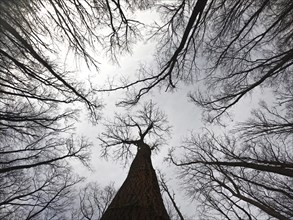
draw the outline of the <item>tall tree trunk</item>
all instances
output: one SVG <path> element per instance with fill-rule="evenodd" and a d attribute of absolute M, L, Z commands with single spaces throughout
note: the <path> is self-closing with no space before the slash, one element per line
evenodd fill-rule
<path fill-rule="evenodd" d="M 170 220 L 170 219 L 164 206 L 159 187 L 158 182 L 155 171 L 153 168 L 151 160 L 151 150 L 149 146 L 141 141 L 142 142 L 138 142 L 138 151 L 131 165 L 128 175 L 126 179 L 106 211 L 100 220 Z"/>

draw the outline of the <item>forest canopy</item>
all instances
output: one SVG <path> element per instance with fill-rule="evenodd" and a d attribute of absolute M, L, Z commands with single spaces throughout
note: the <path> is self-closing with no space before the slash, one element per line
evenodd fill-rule
<path fill-rule="evenodd" d="M 188 197 L 200 201 L 196 215 L 200 219 L 258 219 L 262 218 L 289 219 L 293 217 L 293 194 L 292 190 L 293 166 L 293 77 L 292 73 L 293 55 L 293 2 L 288 0 L 271 1 L 231 0 L 121 1 L 111 0 L 2 0 L 0 4 L 0 93 L 0 219 L 51 219 L 70 218 L 89 219 L 100 218 L 115 193 L 112 185 L 105 187 L 93 184 L 80 189 L 80 194 L 74 193 L 83 180 L 74 171 L 69 161 L 76 159 L 89 168 L 92 146 L 97 145 L 108 154 L 108 147 L 118 147 L 115 157 L 124 159 L 134 154 L 125 141 L 133 128 L 139 128 L 139 137 L 144 138 L 141 128 L 153 128 L 149 142 L 153 148 L 169 140 L 159 132 L 170 132 L 170 128 L 160 110 L 156 110 L 160 124 L 157 128 L 148 123 L 149 107 L 152 103 L 146 105 L 137 116 L 130 111 L 125 117 L 118 113 L 114 116 L 114 122 L 103 122 L 105 130 L 96 130 L 101 143 L 94 143 L 75 132 L 80 115 L 85 115 L 93 125 L 101 124 L 103 107 L 108 102 L 99 98 L 107 92 L 123 92 L 123 98 L 117 101 L 117 105 L 128 110 L 142 105 L 144 100 L 153 94 L 164 91 L 176 93 L 177 89 L 192 88 L 186 92 L 188 101 L 201 111 L 205 130 L 196 130 L 186 134 L 181 146 L 172 148 L 168 155 L 163 155 L 177 171 Z M 123 66 L 118 60 L 125 54 L 130 54 L 142 41 L 155 47 L 152 62 L 141 65 L 136 62 L 137 72 L 123 73 L 123 77 L 118 77 L 101 87 L 94 80 L 79 76 L 86 71 L 73 68 L 81 64 L 93 73 L 104 72 L 99 67 L 101 54 L 106 54 L 113 62 Z M 254 97 L 260 101 L 258 106 L 252 106 L 251 114 L 241 121 L 232 116 L 233 110 L 249 97 Z M 139 15 L 146 11 L 155 16 L 151 22 Z M 226 124 L 231 124 L 232 130 L 226 130 Z M 93 197 L 89 196 L 92 189 L 95 193 Z M 95 206 L 101 206 L 97 211 L 93 211 Z M 79 200 L 79 206 L 71 202 Z"/>

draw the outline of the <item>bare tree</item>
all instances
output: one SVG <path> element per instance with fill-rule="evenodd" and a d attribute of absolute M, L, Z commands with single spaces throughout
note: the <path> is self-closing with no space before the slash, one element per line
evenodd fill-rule
<path fill-rule="evenodd" d="M 112 87 L 106 91 L 125 89 L 127 97 L 119 103 L 125 105 L 132 105 L 138 102 L 140 98 L 156 87 L 162 87 L 168 90 L 174 89 L 180 82 L 195 83 L 197 90 L 189 94 L 190 99 L 205 110 L 205 118 L 209 121 L 213 121 L 223 115 L 243 98 L 252 93 L 258 88 L 273 88 L 275 95 L 283 97 L 292 86 L 291 70 L 292 66 L 292 15 L 292 2 L 287 0 L 272 1 L 266 0 L 258 2 L 247 0 L 243 1 L 219 0 L 204 1 L 200 0 L 196 1 L 179 0 L 170 2 L 161 2 L 154 5 L 162 19 L 154 22 L 151 38 L 155 39 L 158 43 L 156 52 L 157 64 L 154 68 L 141 68 L 137 79 L 128 83 L 123 83 L 119 86 Z M 280 104 L 286 102 L 280 100 Z"/>
<path fill-rule="evenodd" d="M 163 195 L 165 192 L 167 198 L 165 201 L 165 203 L 167 203 L 167 211 L 170 218 L 171 219 L 178 219 L 183 220 L 185 219 L 181 211 L 180 212 L 180 208 L 175 200 L 175 195 L 174 191 L 170 190 L 169 186 L 167 184 L 167 180 L 166 182 L 165 175 L 161 172 L 159 172 L 159 180 L 158 178 L 159 184 Z M 167 202 L 166 201 L 167 199 Z"/>
<path fill-rule="evenodd" d="M 85 139 L 77 140 L 70 138 L 60 138 L 58 134 L 45 134 L 41 137 L 35 138 L 33 141 L 31 137 L 28 142 L 18 140 L 10 140 L 2 138 L 0 149 L 0 156 L 1 160 L 0 167 L 0 183 L 1 187 L 0 206 L 0 215 L 1 219 L 35 219 L 39 218 L 48 219 L 57 219 L 61 217 L 66 210 L 68 205 L 72 199 L 71 191 L 74 185 L 82 180 L 75 176 L 70 167 L 67 159 L 71 158 L 75 158 L 87 165 L 89 156 L 88 151 L 90 144 Z"/>
<path fill-rule="evenodd" d="M 208 92 L 199 92 L 191 95 L 192 100 L 207 110 L 211 111 L 211 120 L 220 116 L 245 96 L 259 87 L 266 88 L 273 88 L 276 96 L 283 95 L 284 88 L 287 93 L 288 83 L 293 83 L 290 74 L 292 62 L 292 42 L 288 40 L 292 32 L 292 22 L 288 20 L 292 19 L 292 2 L 286 1 L 263 1 L 255 3 L 251 1 L 239 1 L 235 2 L 225 1 L 218 1 L 215 3 L 218 7 L 211 11 L 211 18 L 216 22 L 212 25 L 213 30 L 217 29 L 218 31 L 211 32 L 210 41 L 205 49 L 209 57 L 210 67 L 212 71 L 210 76 L 207 77 Z"/>
<path fill-rule="evenodd" d="M 233 1 L 227 0 L 213 1 L 201 1 L 182 1 L 164 2 L 157 4 L 163 20 L 156 22 L 154 32 L 152 37 L 158 39 L 157 56 L 157 66 L 150 71 L 146 68 L 142 68 L 137 80 L 108 90 L 127 89 L 127 96 L 120 104 L 132 105 L 137 103 L 140 98 L 156 87 L 164 87 L 168 90 L 175 88 L 182 80 L 190 84 L 194 79 L 199 81 L 197 91 L 189 93 L 190 99 L 204 110 L 204 118 L 211 122 L 217 121 L 242 99 L 258 89 L 269 89 L 275 102 L 271 104 L 261 103 L 260 109 L 254 110 L 251 119 L 243 123 L 235 130 L 239 132 L 234 136 L 230 134 L 220 140 L 212 134 L 191 137 L 183 147 L 186 152 L 185 158 L 180 162 L 172 161 L 182 168 L 182 178 L 186 177 L 187 189 L 194 195 L 199 195 L 203 202 L 203 219 L 215 217 L 206 212 L 211 209 L 221 214 L 222 218 L 233 219 L 257 219 L 263 216 L 270 218 L 287 219 L 292 217 L 292 193 L 291 189 L 292 175 L 292 85 L 292 15 L 293 3 L 287 0 L 273 1 Z"/>
<path fill-rule="evenodd" d="M 158 62 L 156 67 L 150 70 L 142 67 L 139 72 L 139 77 L 135 80 L 128 83 L 124 83 L 120 86 L 112 87 L 101 91 L 110 91 L 126 89 L 127 87 L 127 97 L 118 104 L 123 105 L 132 105 L 137 103 L 140 99 L 144 95 L 154 88 L 163 86 L 168 90 L 174 89 L 180 81 L 190 82 L 194 76 L 193 77 L 193 72 L 197 69 L 195 60 L 196 56 L 197 38 L 200 32 L 200 26 L 203 26 L 207 13 L 205 9 L 210 7 L 208 1 L 184 1 L 160 2 L 154 5 L 154 6 L 160 14 L 163 20 L 156 21 L 150 30 L 151 34 L 150 38 L 154 38 L 159 43 L 157 47 L 156 57 Z"/>
<path fill-rule="evenodd" d="M 0 53 L 1 59 L 0 68 L 1 72 L 0 85 L 0 90 L 4 100 L 16 100 L 26 105 L 40 105 L 46 110 L 57 104 L 84 103 L 88 109 L 91 117 L 95 121 L 99 116 L 98 111 L 101 107 L 96 95 L 95 88 L 91 88 L 90 83 L 75 80 L 76 76 L 72 72 L 73 68 L 56 61 L 59 57 L 60 47 L 70 55 L 81 58 L 90 66 L 98 67 L 98 61 L 93 58 L 97 53 L 97 49 L 102 49 L 101 45 L 111 52 L 112 56 L 123 51 L 129 51 L 131 42 L 140 34 L 138 28 L 141 24 L 132 19 L 128 19 L 122 9 L 125 5 L 115 1 L 57 1 L 53 0 L 43 1 L 35 0 L 31 1 L 21 0 L 19 1 L 1 1 L 0 6 L 2 12 L 0 16 Z M 127 2 L 127 7 L 132 9 L 144 7 L 142 3 L 133 4 Z M 104 37 L 97 27 L 103 28 Z"/>
<path fill-rule="evenodd" d="M 179 1 L 155 3 L 154 1 L 72 1 L 54 0 L 10 1 L 0 1 L 0 86 L 1 98 L 0 103 L 1 173 L 5 192 L 0 201 L 8 219 L 14 214 L 21 216 L 22 210 L 29 219 L 49 212 L 52 202 L 41 202 L 36 193 L 40 187 L 30 181 L 40 178 L 52 188 L 57 196 L 62 191 L 64 182 L 69 179 L 64 174 L 59 183 L 47 181 L 46 174 L 39 176 L 39 170 L 49 167 L 47 171 L 59 177 L 59 173 L 63 174 L 62 169 L 70 170 L 64 159 L 74 157 L 84 162 L 86 157 L 82 152 L 90 145 L 82 140 L 76 149 L 71 138 L 67 139 L 60 136 L 71 128 L 77 116 L 76 106 L 81 103 L 87 108 L 91 119 L 95 122 L 99 115 L 98 111 L 101 107 L 96 95 L 99 90 L 86 86 L 87 82 L 77 82 L 70 70 L 54 60 L 61 44 L 67 47 L 68 52 L 83 58 L 88 65 L 97 67 L 95 48 L 102 46 L 109 52 L 114 60 L 119 53 L 131 50 L 131 45 L 140 35 L 143 24 L 132 17 L 135 11 L 156 6 L 163 19 L 152 26 L 152 37 L 159 42 L 157 49 L 157 66 L 150 71 L 142 67 L 138 80 L 107 90 L 128 89 L 128 97 L 121 104 L 135 104 L 146 94 L 155 87 L 164 87 L 168 90 L 175 88 L 182 81 L 190 83 L 195 79 L 200 79 L 198 91 L 190 93 L 190 99 L 203 108 L 209 121 L 217 120 L 244 97 L 260 87 L 272 89 L 277 102 L 275 106 L 264 105 L 253 113 L 254 117 L 240 126 L 237 139 L 245 137 L 245 142 L 236 142 L 232 137 L 219 142 L 214 136 L 192 137 L 185 148 L 189 156 L 181 164 L 187 180 L 192 172 L 201 177 L 195 181 L 203 187 L 194 188 L 190 184 L 190 191 L 200 192 L 208 203 L 203 203 L 205 208 L 210 207 L 219 212 L 227 218 L 258 218 L 258 209 L 262 215 L 268 215 L 282 219 L 291 217 L 292 213 L 290 185 L 291 181 L 292 111 L 293 83 L 292 73 L 292 15 L 293 3 L 287 0 L 237 1 L 228 0 L 194 1 L 183 0 Z M 165 121 L 164 117 L 154 122 L 147 116 L 157 111 L 147 111 L 144 116 L 134 115 L 116 116 L 114 124 L 109 123 L 101 139 L 105 156 L 110 148 L 117 147 L 114 156 L 124 159 L 132 155 L 131 146 L 136 146 L 138 150 L 136 158 L 140 158 L 142 149 L 154 150 L 164 140 L 163 133 L 169 131 L 169 127 L 156 126 L 156 122 Z M 21 202 L 5 204 L 11 198 L 18 199 L 18 194 L 33 196 L 37 205 L 32 206 L 33 202 Z M 17 180 L 23 180 L 25 186 L 37 186 L 34 188 L 18 188 Z M 147 144 L 143 141 L 149 135 L 154 138 Z M 219 161 L 218 154 L 228 156 Z M 24 209 L 22 204 L 29 204 L 30 209 Z M 205 63 L 201 64 L 201 58 L 206 59 Z M 135 137 L 134 129 L 140 134 Z M 70 179 L 71 184 L 79 181 Z M 52 195 L 48 198 L 59 198 Z M 279 186 L 276 178 L 280 179 Z"/>
<path fill-rule="evenodd" d="M 245 122 L 242 123 L 234 130 L 240 132 L 244 139 L 253 139 L 261 137 L 273 136 L 275 138 L 288 139 L 292 138 L 293 126 L 292 103 L 292 101 L 287 101 L 287 106 L 283 107 L 270 106 L 264 102 L 261 102 L 259 109 L 255 109 L 252 113 L 252 117 Z M 289 98 L 289 96 L 286 97 Z"/>
<path fill-rule="evenodd" d="M 245 96 L 252 93 L 256 88 L 271 88 L 275 103 L 269 104 L 262 102 L 259 109 L 253 111 L 250 119 L 238 126 L 235 136 L 230 134 L 222 138 L 215 137 L 212 133 L 198 136 L 194 135 L 184 143 L 184 158 L 179 162 L 171 156 L 171 160 L 181 168 L 182 178 L 185 178 L 186 188 L 192 196 L 201 200 L 202 204 L 202 219 L 219 217 L 225 219 L 252 219 L 267 218 L 288 219 L 292 218 L 292 149 L 292 78 L 291 74 L 292 54 L 292 43 L 289 39 L 292 33 L 292 22 L 288 23 L 292 16 L 292 3 L 287 1 L 262 1 L 257 3 L 250 1 L 212 1 L 206 9 L 210 10 L 204 25 L 209 36 L 204 47 L 197 49 L 208 55 L 208 68 L 202 76 L 205 86 L 199 87 L 198 91 L 190 94 L 190 99 L 203 108 L 209 122 L 218 119 Z"/>
<path fill-rule="evenodd" d="M 169 219 L 169 218 L 163 203 L 157 178 L 151 162 L 151 152 L 156 149 L 165 142 L 165 136 L 169 133 L 170 128 L 166 123 L 166 117 L 151 101 L 142 106 L 142 110 L 124 115 L 116 115 L 114 122 L 105 124 L 106 130 L 100 137 L 104 150 L 103 155 L 107 154 L 112 147 L 115 158 L 127 160 L 131 154 L 132 156 L 131 146 L 135 146 L 137 150 L 136 155 L 131 165 L 128 175 L 126 179 L 101 219 L 127 219 L 131 218 L 136 219 Z"/>
<path fill-rule="evenodd" d="M 85 187 L 81 188 L 79 193 L 78 200 L 78 204 L 73 206 L 74 212 L 72 212 L 72 214 L 71 219 L 76 220 L 85 220 L 83 219 L 92 220 L 99 220 L 102 216 L 106 210 L 113 198 L 116 192 L 115 187 L 114 189 L 114 184 L 112 183 L 102 188 L 96 183 L 88 183 Z"/>
<path fill-rule="evenodd" d="M 133 150 L 131 150 L 131 147 L 138 148 L 137 144 L 141 141 L 144 142 L 146 138 L 151 151 L 155 151 L 160 149 L 158 148 L 166 143 L 166 139 L 170 134 L 171 127 L 169 125 L 165 114 L 151 101 L 145 103 L 135 112 L 128 113 L 124 114 L 115 114 L 113 122 L 109 121 L 109 122 L 104 123 L 105 131 L 101 134 L 99 138 L 102 144 L 102 156 L 106 156 L 111 155 L 116 159 L 120 159 L 124 161 L 128 160 L 130 156 L 133 156 Z"/>
<path fill-rule="evenodd" d="M 292 200 L 293 196 L 292 191 L 293 163 L 292 158 L 292 138 L 278 137 L 269 135 L 258 137 L 245 141 L 241 141 L 241 136 L 236 136 L 228 135 L 222 138 L 216 137 L 211 133 L 203 135 L 193 135 L 186 142 L 184 146 L 185 153 L 183 159 L 179 161 L 175 160 L 171 152 L 170 156 L 170 160 L 175 164 L 180 167 L 180 172 L 185 183 L 186 189 L 191 197 L 199 199 L 202 203 L 202 215 L 203 219 L 208 217 L 212 218 L 213 214 L 224 219 L 259 219 L 263 217 L 281 219 L 289 219 L 293 217 L 292 206 Z"/>
<path fill-rule="evenodd" d="M 133 38 L 134 31 L 139 23 L 127 19 L 119 2 L 98 1 L 59 1 L 51 0 L 45 1 L 33 0 L 5 1 L 0 1 L 0 91 L 1 95 L 0 104 L 0 182 L 1 186 L 0 205 L 0 219 L 61 219 L 71 200 L 71 190 L 81 179 L 75 176 L 69 165 L 69 159 L 77 159 L 87 166 L 88 159 L 88 151 L 91 145 L 85 138 L 70 137 L 77 118 L 79 110 L 83 105 L 86 109 L 92 122 L 96 123 L 102 106 L 89 82 L 78 81 L 71 68 L 58 61 L 60 49 L 83 59 L 88 65 L 97 67 L 98 63 L 93 57 L 97 43 L 102 44 L 109 50 L 114 51 L 130 50 L 128 38 Z M 99 35 L 98 26 L 108 29 L 109 36 Z"/>

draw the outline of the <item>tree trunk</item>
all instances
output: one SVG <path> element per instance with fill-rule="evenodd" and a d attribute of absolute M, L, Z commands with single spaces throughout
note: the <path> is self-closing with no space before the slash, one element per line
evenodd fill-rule
<path fill-rule="evenodd" d="M 106 211 L 100 220 L 170 220 L 170 219 L 164 206 L 159 187 L 158 182 L 155 171 L 153 168 L 151 160 L 151 151 L 149 146 L 142 142 L 138 142 L 138 151 L 131 165 L 128 175 L 126 179 Z"/>

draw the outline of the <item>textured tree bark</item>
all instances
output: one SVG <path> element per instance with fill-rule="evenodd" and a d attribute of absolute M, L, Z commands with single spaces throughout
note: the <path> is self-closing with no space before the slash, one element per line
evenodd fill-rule
<path fill-rule="evenodd" d="M 162 199 L 158 182 L 155 171 L 153 168 L 151 160 L 151 150 L 149 146 L 141 141 L 137 143 L 138 151 L 131 165 L 128 175 L 126 179 L 106 211 L 100 220 L 170 220 L 164 205 Z"/>

